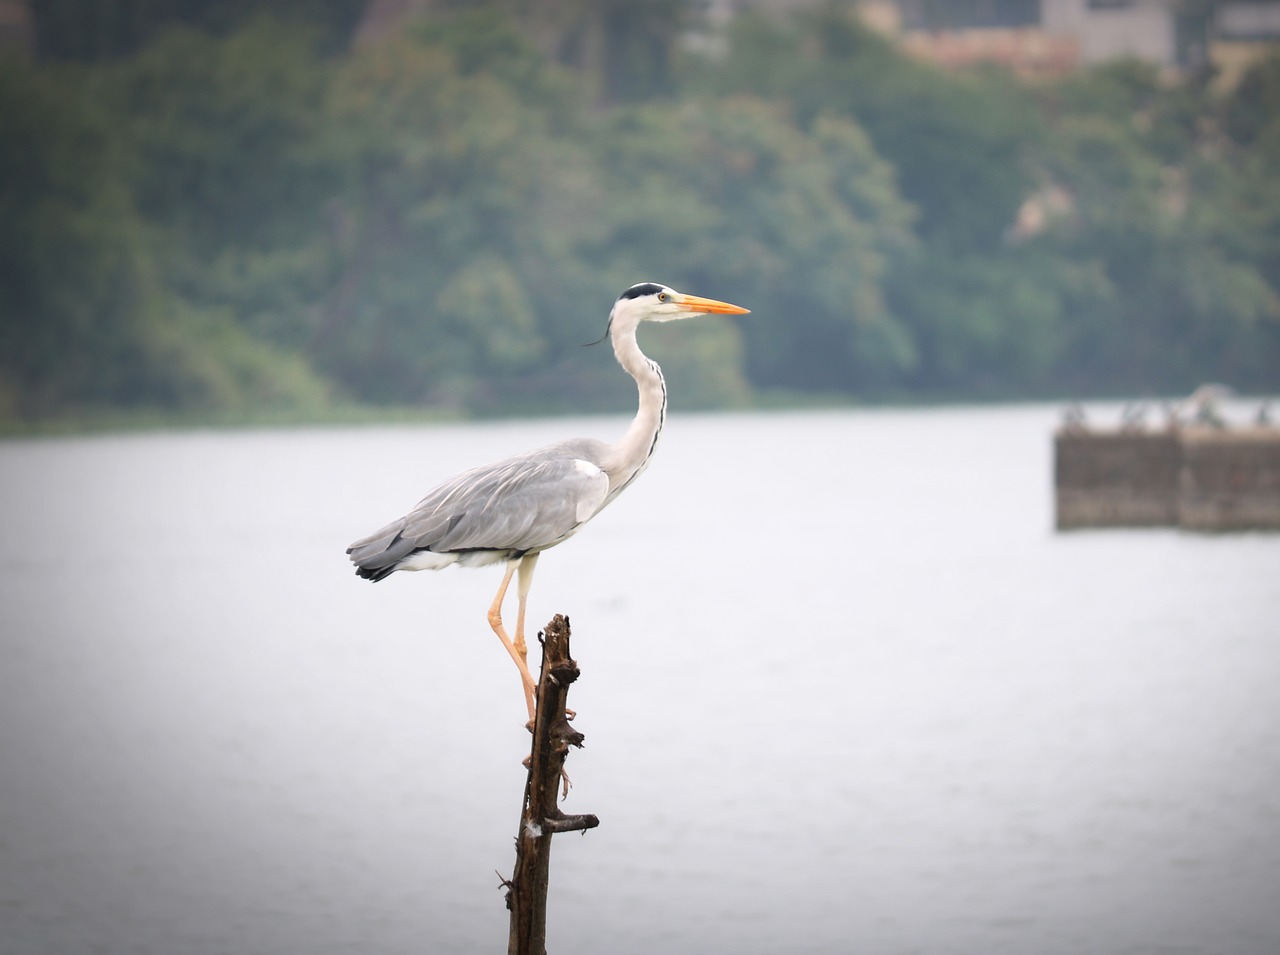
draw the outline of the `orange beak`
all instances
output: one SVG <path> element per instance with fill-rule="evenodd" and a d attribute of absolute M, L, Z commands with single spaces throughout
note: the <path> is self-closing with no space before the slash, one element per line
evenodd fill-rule
<path fill-rule="evenodd" d="M 716 300 L 692 295 L 682 294 L 674 303 L 680 308 L 696 314 L 747 314 L 750 310 L 739 306 Z"/>

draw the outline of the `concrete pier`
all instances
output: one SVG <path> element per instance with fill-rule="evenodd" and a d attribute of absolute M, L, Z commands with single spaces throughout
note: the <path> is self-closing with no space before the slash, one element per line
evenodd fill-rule
<path fill-rule="evenodd" d="M 1280 429 L 1271 427 L 1221 428 L 1191 426 L 1159 431 L 1096 431 L 1066 427 L 1055 435 L 1056 522 L 1058 529 L 1101 527 L 1175 526 L 1198 531 L 1280 530 Z"/>

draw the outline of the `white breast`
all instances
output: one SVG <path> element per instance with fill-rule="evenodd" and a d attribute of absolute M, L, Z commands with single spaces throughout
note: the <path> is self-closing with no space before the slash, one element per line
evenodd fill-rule
<path fill-rule="evenodd" d="M 607 477 L 601 468 L 591 462 L 581 459 L 575 459 L 574 464 L 577 470 L 586 477 L 594 481 L 602 478 L 607 489 Z M 593 496 L 579 501 L 576 511 L 576 518 L 579 523 L 584 522 L 591 518 L 599 507 L 601 501 Z"/>

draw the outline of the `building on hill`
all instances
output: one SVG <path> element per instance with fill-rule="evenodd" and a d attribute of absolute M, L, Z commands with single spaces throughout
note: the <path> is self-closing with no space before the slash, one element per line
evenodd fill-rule
<path fill-rule="evenodd" d="M 1230 80 L 1255 58 L 1280 45 L 1280 0 L 1019 0 L 865 0 L 859 5 L 868 23 L 893 36 L 912 54 L 950 68 L 992 61 L 1029 76 L 1056 75 L 1117 57 L 1136 57 L 1170 71 L 1200 69 L 1211 63 Z"/>

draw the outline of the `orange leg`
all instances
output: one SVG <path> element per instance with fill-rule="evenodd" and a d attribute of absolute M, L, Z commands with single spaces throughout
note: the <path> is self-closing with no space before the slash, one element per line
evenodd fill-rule
<path fill-rule="evenodd" d="M 488 613 L 489 624 L 520 670 L 530 721 L 535 717 L 535 695 L 536 683 L 528 669 L 526 659 L 526 649 L 523 636 L 524 598 L 527 594 L 526 573 L 521 573 L 521 597 L 516 642 L 512 641 L 505 631 L 501 616 L 501 610 L 509 584 L 518 567 L 522 566 L 522 561 L 517 558 L 508 562 L 504 577 Z"/>

